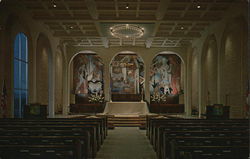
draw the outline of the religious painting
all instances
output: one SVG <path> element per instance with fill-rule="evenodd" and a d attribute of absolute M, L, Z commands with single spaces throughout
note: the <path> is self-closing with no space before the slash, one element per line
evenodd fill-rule
<path fill-rule="evenodd" d="M 160 54 L 154 58 L 151 66 L 150 75 L 150 94 L 159 96 L 162 95 L 169 96 L 173 96 L 177 95 L 182 92 L 181 91 L 180 81 L 181 75 L 181 60 L 177 55 L 171 54 Z"/>
<path fill-rule="evenodd" d="M 73 62 L 74 82 L 74 86 L 75 94 L 82 97 L 86 97 L 90 95 L 96 95 L 103 96 L 103 64 L 98 56 L 94 54 L 80 54 L 75 57 Z"/>
<path fill-rule="evenodd" d="M 141 94 L 143 90 L 144 82 L 144 66 L 143 62 L 141 58 L 134 54 L 120 54 L 116 56 L 115 56 L 111 64 L 110 73 L 111 71 L 110 77 L 111 75 L 111 93 L 114 94 Z"/>

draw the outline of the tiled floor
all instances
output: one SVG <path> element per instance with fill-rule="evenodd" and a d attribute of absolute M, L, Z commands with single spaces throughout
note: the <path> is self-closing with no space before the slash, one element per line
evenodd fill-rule
<path fill-rule="evenodd" d="M 96 159 L 157 159 L 156 155 L 149 141 L 146 136 L 146 131 L 144 130 L 139 130 L 139 128 L 135 127 L 117 127 L 113 130 L 109 130 L 107 138 L 105 139 L 104 143 L 101 148 L 97 155 Z"/>

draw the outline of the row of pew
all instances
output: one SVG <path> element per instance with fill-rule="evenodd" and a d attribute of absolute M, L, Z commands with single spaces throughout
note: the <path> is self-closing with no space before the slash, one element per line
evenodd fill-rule
<path fill-rule="evenodd" d="M 39 119 L 0 119 L 0 159 L 15 159 L 19 158 L 26 159 L 53 159 L 84 159 L 95 158 L 97 152 L 100 148 L 103 142 L 107 135 L 107 116 L 87 116 L 79 118 L 61 118 Z"/>
<path fill-rule="evenodd" d="M 153 147 L 156 152 L 159 159 L 248 159 L 249 153 L 249 120 L 245 119 L 211 120 L 205 119 L 190 119 L 170 118 L 166 116 L 147 116 L 147 135 Z"/>

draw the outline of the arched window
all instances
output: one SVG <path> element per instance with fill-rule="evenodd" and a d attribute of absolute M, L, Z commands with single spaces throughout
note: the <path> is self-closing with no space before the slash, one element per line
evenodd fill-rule
<path fill-rule="evenodd" d="M 27 37 L 25 34 L 21 33 L 18 33 L 15 39 L 14 46 L 14 116 L 15 118 L 19 118 L 23 116 L 23 109 L 26 104 L 27 104 L 28 100 L 28 48 Z"/>

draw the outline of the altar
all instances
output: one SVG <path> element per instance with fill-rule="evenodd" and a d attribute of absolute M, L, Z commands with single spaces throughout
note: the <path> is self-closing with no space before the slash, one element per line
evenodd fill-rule
<path fill-rule="evenodd" d="M 149 112 L 146 102 L 107 102 L 103 114 L 110 115 L 147 115 Z"/>

